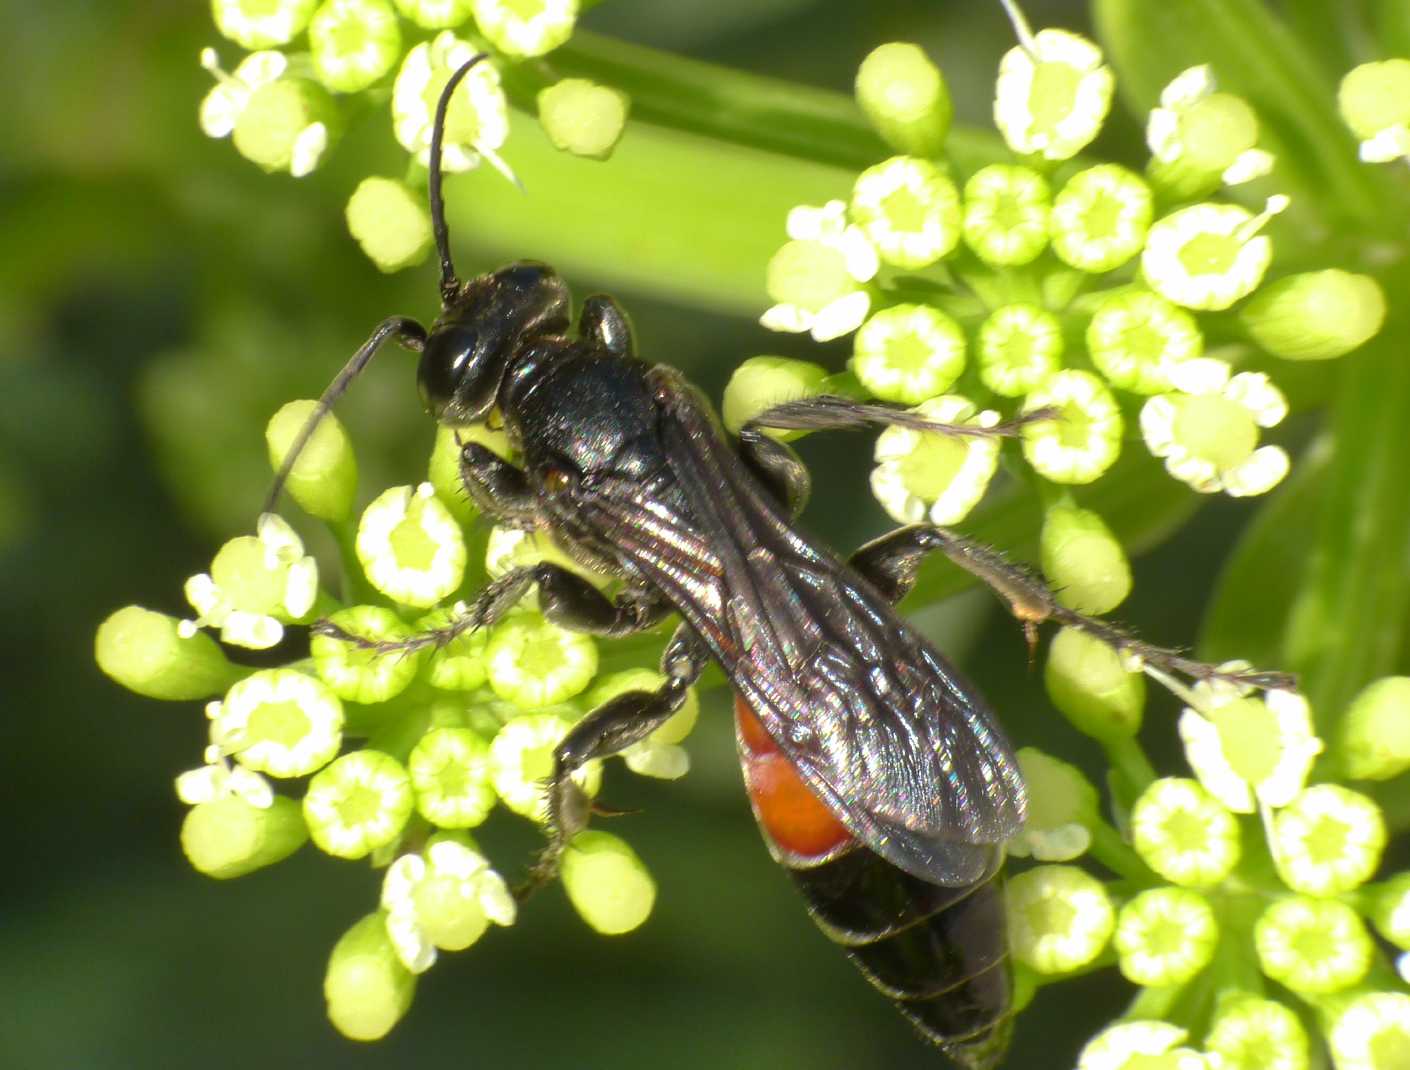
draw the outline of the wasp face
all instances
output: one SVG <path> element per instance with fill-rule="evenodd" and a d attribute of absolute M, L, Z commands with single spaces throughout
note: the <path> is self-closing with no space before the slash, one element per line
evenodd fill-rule
<path fill-rule="evenodd" d="M 418 384 L 425 409 L 441 423 L 459 427 L 484 420 L 497 401 L 507 365 L 522 340 L 567 329 L 571 302 L 565 283 L 549 266 L 532 262 L 520 262 L 468 282 L 433 325 L 423 349 L 418 374 Z"/>

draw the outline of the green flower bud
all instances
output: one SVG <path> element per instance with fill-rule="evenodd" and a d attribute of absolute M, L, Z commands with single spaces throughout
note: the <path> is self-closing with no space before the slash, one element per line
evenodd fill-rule
<path fill-rule="evenodd" d="M 1072 177 L 1054 199 L 1050 222 L 1053 251 L 1064 262 L 1082 271 L 1093 273 L 1111 271 L 1135 257 L 1145 243 L 1153 214 L 1153 198 L 1149 186 L 1136 174 L 1115 164 L 1103 164 L 1084 170 Z"/>
<path fill-rule="evenodd" d="M 572 723 L 555 714 L 541 713 L 518 717 L 505 724 L 490 743 L 490 776 L 496 792 L 507 807 L 525 817 L 542 822 L 546 816 L 546 783 L 555 768 L 554 750 L 569 731 Z M 601 762 L 595 760 L 587 763 L 573 774 L 573 780 L 589 796 L 596 795 L 601 779 Z"/>
<path fill-rule="evenodd" d="M 329 412 L 320 421 L 312 436 L 302 450 L 285 484 L 285 489 L 309 515 L 332 522 L 345 521 L 351 514 L 357 487 L 357 463 L 351 442 L 342 424 Z M 312 399 L 288 402 L 273 416 L 266 427 L 265 436 L 271 467 L 277 472 L 317 405 Z"/>
<path fill-rule="evenodd" d="M 104 673 L 129 690 L 150 698 L 173 701 L 209 698 L 226 690 L 247 671 L 229 662 L 218 645 L 208 635 L 191 629 L 184 630 L 178 619 L 134 605 L 113 612 L 97 629 L 94 648 L 97 664 Z"/>
<path fill-rule="evenodd" d="M 1367 974 L 1374 951 L 1373 943 L 1361 920 L 1352 908 L 1336 901 L 1294 896 L 1277 901 L 1267 908 L 1257 921 L 1254 931 L 1255 946 L 1262 971 L 1269 977 L 1299 994 L 1324 994 L 1338 991 L 1359 982 Z"/>
<path fill-rule="evenodd" d="M 1395 58 L 1384 61 L 1363 64 L 1352 69 L 1343 79 L 1338 91 L 1338 106 L 1343 119 L 1361 142 L 1360 155 L 1367 162 L 1385 162 L 1410 154 L 1410 59 Z"/>
<path fill-rule="evenodd" d="M 1060 369 L 1063 346 L 1062 330 L 1057 318 L 1036 304 L 1018 303 L 1003 306 L 995 310 L 980 327 L 978 341 L 979 378 L 995 393 L 1008 397 L 1021 396 L 1037 388 Z"/>
<path fill-rule="evenodd" d="M 339 939 L 332 951 L 324 981 L 324 991 L 329 1019 L 342 1034 L 354 1040 L 371 1041 L 384 1037 L 408 1010 L 415 991 L 416 977 L 399 960 L 387 932 L 384 911 L 365 916 Z"/>
<path fill-rule="evenodd" d="M 437 496 L 460 524 L 468 526 L 480 515 L 466 490 L 460 474 L 461 443 L 476 442 L 485 446 L 504 459 L 512 459 L 512 450 L 507 435 L 501 430 L 492 430 L 481 423 L 464 427 L 438 426 L 435 441 L 428 468 L 428 480 L 434 488 Z"/>
<path fill-rule="evenodd" d="M 966 340 L 961 326 L 943 312 L 926 305 L 900 304 L 878 311 L 859 329 L 854 338 L 854 354 L 849 366 L 863 386 L 880 400 L 912 406 L 917 405 L 946 391 L 959 377 L 964 368 Z"/>
<path fill-rule="evenodd" d="M 414 487 L 394 487 L 384 492 L 367 507 L 359 521 L 354 549 L 370 583 L 392 600 L 408 606 L 429 607 L 448 597 L 462 584 L 467 553 L 464 537 L 453 516 L 437 497 L 430 482 Z"/>
<path fill-rule="evenodd" d="M 383 272 L 393 272 L 422 263 L 433 243 L 430 215 L 419 194 L 399 180 L 373 176 L 362 181 L 347 203 L 345 215 L 349 231 L 367 256 Z"/>
<path fill-rule="evenodd" d="M 1125 422 L 1113 395 L 1102 380 L 1088 371 L 1065 369 L 1054 374 L 1028 395 L 1024 404 L 1025 413 L 1049 407 L 1057 410 L 1056 418 L 1026 424 L 1022 431 L 1022 447 L 1025 458 L 1038 474 L 1054 482 L 1065 484 L 1087 484 L 1099 478 L 1119 456 Z"/>
<path fill-rule="evenodd" d="M 414 798 L 409 776 L 403 765 L 388 755 L 370 749 L 346 753 L 312 778 L 303 802 L 304 816 L 315 844 L 329 854 L 348 859 L 362 858 L 374 850 L 394 842 L 401 833 L 412 811 Z"/>
<path fill-rule="evenodd" d="M 219 33 L 248 49 L 263 49 L 288 43 L 304 30 L 313 14 L 318 0 L 213 0 L 212 13 Z"/>
<path fill-rule="evenodd" d="M 1361 994 L 1339 1011 L 1328 1033 L 1328 1045 L 1334 1065 L 1340 1070 L 1397 1070 L 1405 1066 L 1410 1054 L 1410 995 L 1394 991 Z"/>
<path fill-rule="evenodd" d="M 1007 843 L 1007 853 L 1020 857 L 1032 857 L 1043 862 L 1059 862 L 1074 859 L 1086 851 L 1091 842 L 1090 828 L 1098 818 L 1098 797 L 1095 789 L 1076 767 L 1033 748 L 1021 748 L 1017 754 L 1024 781 L 1029 793 L 1028 817 L 1021 832 Z"/>
<path fill-rule="evenodd" d="M 206 712 L 212 723 L 211 738 L 222 754 L 235 756 L 242 766 L 278 777 L 301 777 L 324 767 L 338 752 L 342 742 L 344 711 L 336 695 L 320 681 L 293 669 L 281 668 L 257 671 L 234 685 L 222 701 L 209 704 Z"/>
<path fill-rule="evenodd" d="M 378 652 L 329 635 L 316 634 L 310 640 L 310 650 L 318 676 L 342 699 L 363 704 L 383 703 L 401 693 L 411 682 L 427 655 L 425 650 Z M 355 606 L 333 613 L 329 619 L 331 623 L 360 638 L 382 642 L 396 642 L 410 637 L 414 633 L 392 610 L 374 606 Z"/>
<path fill-rule="evenodd" d="M 1388 837 L 1380 808 L 1366 796 L 1334 784 L 1323 784 L 1307 788 L 1276 814 L 1273 824 L 1273 852 L 1280 873 L 1290 888 L 1308 895 L 1331 896 L 1349 891 L 1367 881 L 1378 869 Z"/>
<path fill-rule="evenodd" d="M 1197 781 L 1184 778 L 1163 778 L 1152 783 L 1135 802 L 1130 815 L 1130 829 L 1133 846 L 1145 862 L 1158 874 L 1177 885 L 1196 887 L 1212 886 L 1225 879 L 1239 861 L 1241 850 L 1239 826 L 1232 814 L 1221 806 Z"/>
<path fill-rule="evenodd" d="M 267 808 L 256 807 L 237 795 L 227 795 L 195 806 L 186 814 L 181 831 L 181 844 L 183 852 L 196 870 L 217 880 L 242 876 L 278 862 L 292 854 L 309 838 L 298 802 L 278 795 Z"/>
<path fill-rule="evenodd" d="M 1310 1049 L 1308 1036 L 1296 1013 L 1277 1001 L 1246 996 L 1231 1000 L 1218 1011 L 1205 1039 L 1205 1050 L 1222 1058 L 1222 1070 L 1308 1070 L 1310 1063 Z"/>
<path fill-rule="evenodd" d="M 384 77 L 399 60 L 402 50 L 400 26 L 395 12 L 388 0 L 326 0 L 310 22 L 309 35 L 313 65 L 320 81 L 334 92 L 355 93 L 364 90 Z"/>
<path fill-rule="evenodd" d="M 561 876 L 565 890 L 576 911 L 593 929 L 605 935 L 619 935 L 639 927 L 649 916 L 655 901 L 656 885 L 649 872 L 631 847 L 615 836 L 597 830 L 587 830 L 574 837 L 563 856 Z"/>
<path fill-rule="evenodd" d="M 563 628 L 540 617 L 519 615 L 501 621 L 492 629 L 485 653 L 490 686 L 496 694 L 524 709 L 535 709 L 565 701 L 584 691 L 597 671 L 598 660 L 597 647 L 591 636 Z"/>
<path fill-rule="evenodd" d="M 558 150 L 585 157 L 602 160 L 608 158 L 624 130 L 630 107 L 630 97 L 619 91 L 584 79 L 568 78 L 540 91 L 537 98 L 539 120 L 550 141 Z"/>
<path fill-rule="evenodd" d="M 1182 888 L 1162 887 L 1140 893 L 1123 906 L 1117 919 L 1113 942 L 1118 954 L 1118 965 L 1123 975 L 1137 985 L 1161 987 L 1183 984 L 1195 977 L 1211 960 L 1218 944 L 1219 932 L 1213 909 L 1207 900 L 1197 892 Z"/>
<path fill-rule="evenodd" d="M 941 72 L 918 45 L 898 42 L 878 46 L 863 61 L 856 76 L 855 91 L 859 106 L 882 138 L 896 151 L 919 157 L 937 157 L 943 149 L 953 115 L 951 100 Z"/>
<path fill-rule="evenodd" d="M 1115 926 L 1115 912 L 1103 884 L 1075 866 L 1045 864 L 1010 878 L 1005 889 L 1008 911 L 1011 949 L 1015 959 L 1042 974 L 1067 973 L 1091 962 L 1105 947 Z"/>
<path fill-rule="evenodd" d="M 394 0 L 397 8 L 401 15 L 423 29 L 448 29 L 461 25 L 470 17 L 472 6 L 471 0 Z"/>
<path fill-rule="evenodd" d="M 737 366 L 724 390 L 721 409 L 725 429 L 735 434 L 752 418 L 778 404 L 811 396 L 823 391 L 829 373 L 816 363 L 775 356 L 754 356 Z M 794 431 L 765 430 L 768 434 L 784 442 L 798 437 L 804 432 Z"/>
<path fill-rule="evenodd" d="M 883 262 L 906 269 L 927 267 L 956 248 L 961 236 L 961 197 L 953 181 L 929 160 L 899 155 L 863 171 L 855 181 L 848 214 L 872 242 Z"/>
<path fill-rule="evenodd" d="M 232 134 L 233 144 L 238 152 L 267 172 L 286 171 L 299 178 L 314 170 L 342 125 L 336 106 L 327 91 L 315 82 L 297 77 L 284 77 L 262 85 L 253 91 L 235 120 Z"/>
<path fill-rule="evenodd" d="M 443 828 L 467 828 L 479 825 L 489 814 L 497 798 L 490 779 L 489 744 L 470 728 L 444 727 L 428 731 L 412 750 L 408 760 L 408 770 L 414 791 L 417 811 L 430 823 Z"/>
<path fill-rule="evenodd" d="M 965 243 L 983 262 L 996 266 L 1019 266 L 1032 262 L 1047 247 L 1052 196 L 1046 180 L 1041 174 L 1029 168 L 995 163 L 976 172 L 964 186 L 962 231 Z"/>
<path fill-rule="evenodd" d="M 1251 293 L 1260 285 L 1273 256 L 1272 240 L 1259 232 L 1269 220 L 1284 210 L 1290 200 L 1283 195 L 1268 198 L 1264 212 L 1256 216 L 1237 205 L 1205 203 L 1178 210 L 1151 225 L 1142 253 L 1141 272 L 1152 289 L 1173 303 L 1196 310 L 1216 311 L 1226 309 Z"/>
<path fill-rule="evenodd" d="M 1264 287 L 1239 309 L 1239 319 L 1257 344 L 1270 353 L 1289 360 L 1318 360 L 1339 357 L 1359 347 L 1379 332 L 1386 314 L 1385 296 L 1373 277 L 1333 269 L 1286 277 Z"/>
<path fill-rule="evenodd" d="M 1384 882 L 1366 887 L 1367 903 L 1366 914 L 1378 931 L 1389 941 L 1401 950 L 1410 950 L 1410 873 L 1399 873 Z"/>
<path fill-rule="evenodd" d="M 1126 599 L 1132 584 L 1129 562 L 1121 545 L 1097 513 L 1069 504 L 1055 504 L 1046 511 L 1040 539 L 1042 570 L 1055 590 L 1058 602 L 1080 613 L 1092 615 L 1106 614 Z"/>
<path fill-rule="evenodd" d="M 1105 643 L 1076 629 L 1063 628 L 1052 641 L 1044 671 L 1045 686 L 1054 704 L 1078 730 L 1102 742 L 1111 743 L 1130 738 L 1139 730 L 1145 698 L 1145 685 L 1142 673 L 1128 670 L 1118 653 Z"/>
<path fill-rule="evenodd" d="M 1148 395 L 1173 390 L 1171 370 L 1202 355 L 1204 340 L 1196 321 L 1188 312 L 1147 291 L 1130 290 L 1105 298 L 1096 310 L 1086 332 L 1087 349 L 1093 363 L 1111 384 L 1121 389 Z"/>

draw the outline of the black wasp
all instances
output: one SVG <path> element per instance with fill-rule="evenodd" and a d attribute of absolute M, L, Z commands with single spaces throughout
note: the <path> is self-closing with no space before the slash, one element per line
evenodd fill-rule
<path fill-rule="evenodd" d="M 523 462 L 519 468 L 474 441 L 463 445 L 460 466 L 465 489 L 482 510 L 502 522 L 546 532 L 576 560 L 626 582 L 611 598 L 569 570 L 542 562 L 494 580 L 449 627 L 399 645 L 430 645 L 494 622 L 535 584 L 544 616 L 567 627 L 615 638 L 650 627 L 675 612 L 682 618 L 660 660 L 666 681 L 657 692 L 627 692 L 586 715 L 557 747 L 549 791 L 550 840 L 521 895 L 553 877 L 565 842 L 586 824 L 591 805 L 569 777 L 582 763 L 614 754 L 649 734 L 675 712 L 711 658 L 720 664 L 737 694 L 737 739 L 752 805 L 773 857 L 790 870 L 816 922 L 921 1032 L 966 1066 L 991 1066 L 1001 1057 L 1009 1033 L 1011 986 L 999 873 L 1003 844 L 1025 820 L 1026 792 L 1010 745 L 982 697 L 892 606 L 911 588 L 923 557 L 938 549 L 1044 617 L 1055 615 L 1048 596 L 1022 573 L 944 529 L 918 524 L 877 539 L 844 561 L 799 531 L 793 521 L 809 493 L 809 474 L 790 448 L 763 433 L 763 428 L 836 429 L 891 423 L 966 434 L 886 407 L 821 396 L 777 406 L 756 417 L 731 441 L 707 401 L 674 370 L 638 359 L 624 311 L 607 295 L 587 297 L 572 328 L 568 288 L 550 267 L 525 261 L 462 283 L 451 262 L 441 189 L 441 145 L 448 100 L 479 55 L 454 72 L 439 99 L 430 151 L 430 201 L 441 270 L 442 311 L 429 330 L 403 316 L 382 322 L 330 387 L 284 464 L 269 507 L 312 428 L 387 339 L 420 354 L 418 386 L 429 413 L 451 427 L 501 419 Z M 368 644 L 325 623 L 323 632 Z"/>

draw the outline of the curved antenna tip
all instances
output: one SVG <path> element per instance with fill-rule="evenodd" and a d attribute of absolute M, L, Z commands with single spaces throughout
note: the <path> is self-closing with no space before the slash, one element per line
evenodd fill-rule
<path fill-rule="evenodd" d="M 447 111 L 454 90 L 474 66 L 488 58 L 488 53 L 481 52 L 466 61 L 449 78 L 437 102 L 429 150 L 429 197 L 433 232 L 441 266 L 441 289 L 443 305 L 451 301 L 460 289 L 460 283 L 455 271 L 450 251 L 442 188 L 442 150 Z"/>

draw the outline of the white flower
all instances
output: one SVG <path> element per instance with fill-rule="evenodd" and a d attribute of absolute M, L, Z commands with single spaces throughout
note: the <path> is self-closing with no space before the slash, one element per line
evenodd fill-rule
<path fill-rule="evenodd" d="M 854 185 L 849 212 L 887 263 L 907 269 L 918 269 L 933 263 L 954 249 L 961 236 L 961 197 L 952 180 L 931 161 L 898 155 L 861 173 Z"/>
<path fill-rule="evenodd" d="M 1269 173 L 1275 161 L 1272 154 L 1251 146 L 1257 135 L 1257 122 L 1251 108 L 1239 98 L 1215 93 L 1215 82 L 1211 69 L 1205 64 L 1182 71 L 1162 91 L 1159 107 L 1152 110 L 1147 123 L 1147 143 L 1156 161 L 1169 164 L 1184 160 L 1197 169 L 1216 160 L 1221 181 L 1227 185 L 1237 185 Z"/>
<path fill-rule="evenodd" d="M 516 903 L 506 883 L 479 852 L 454 837 L 434 836 L 422 854 L 403 854 L 386 869 L 380 904 L 386 912 L 386 931 L 399 960 L 413 973 L 425 972 L 437 959 L 437 949 L 462 950 L 475 942 L 492 921 L 504 927 L 515 923 Z"/>
<path fill-rule="evenodd" d="M 1201 681 L 1193 687 L 1194 708 L 1187 707 L 1179 720 L 1179 730 L 1190 766 L 1204 787 L 1228 809 L 1237 813 L 1253 813 L 1259 804 L 1272 808 L 1285 806 L 1301 792 L 1313 762 L 1324 746 L 1314 734 L 1307 700 L 1295 691 L 1270 690 L 1260 699 L 1252 696 L 1252 688 L 1220 681 Z"/>
<path fill-rule="evenodd" d="M 181 801 L 194 806 L 232 796 L 238 797 L 257 809 L 268 809 L 273 805 L 274 793 L 269 781 L 261 774 L 243 766 L 234 764 L 222 755 L 212 755 L 208 747 L 208 761 L 200 768 L 184 772 L 175 779 L 176 791 Z"/>
<path fill-rule="evenodd" d="M 1180 393 L 1160 394 L 1146 401 L 1139 416 L 1143 439 L 1153 455 L 1164 459 L 1170 474 L 1203 494 L 1223 491 L 1235 497 L 1263 494 L 1281 481 L 1291 467 L 1286 451 L 1276 446 L 1257 446 L 1259 429 L 1277 425 L 1287 413 L 1286 399 L 1264 374 L 1247 372 L 1232 375 L 1226 362 L 1211 358 L 1196 358 L 1165 366 L 1163 370 Z"/>
<path fill-rule="evenodd" d="M 875 277 L 880 265 L 877 251 L 858 226 L 846 224 L 846 203 L 836 199 L 821 207 L 797 206 L 787 216 L 787 234 L 792 240 L 777 252 L 769 264 L 769 295 L 777 302 L 760 317 L 760 323 L 768 329 L 792 333 L 810 332 L 816 341 L 828 341 L 856 330 L 865 320 L 870 309 L 870 295 L 863 285 Z"/>
<path fill-rule="evenodd" d="M 1079 1055 L 1077 1070 L 1121 1070 L 1163 1056 L 1164 1060 L 1159 1065 L 1165 1070 L 1216 1070 L 1220 1064 L 1192 1049 L 1177 1047 L 1187 1036 L 1186 1030 L 1165 1022 L 1140 1020 L 1127 1020 L 1108 1027 L 1088 1042 Z"/>
<path fill-rule="evenodd" d="M 533 57 L 543 55 L 565 42 L 573 32 L 578 12 L 578 0 L 472 0 L 476 24 L 498 51 L 517 57 Z"/>
<path fill-rule="evenodd" d="M 954 435 L 890 425 L 878 435 L 874 456 L 877 463 L 870 480 L 873 493 L 888 514 L 900 523 L 915 523 L 927 519 L 936 524 L 953 524 L 964 518 L 982 497 L 997 468 L 1000 443 L 996 436 Z M 938 423 L 991 427 L 999 422 L 998 413 L 991 410 L 978 411 L 971 401 L 958 395 L 941 395 L 911 410 Z"/>
<path fill-rule="evenodd" d="M 355 543 L 355 552 L 373 586 L 393 600 L 409 606 L 430 607 L 456 591 L 463 578 L 467 552 L 462 531 L 448 510 L 436 496 L 433 486 L 428 481 L 416 487 L 394 487 L 382 493 L 367 507 L 359 521 Z"/>
<path fill-rule="evenodd" d="M 1018 154 L 1038 154 L 1051 161 L 1071 158 L 1095 138 L 1109 110 L 1115 77 L 1104 63 L 1101 50 L 1086 38 L 1060 30 L 1046 29 L 1028 37 L 1020 31 L 1020 44 L 1007 52 L 1001 60 L 994 104 L 994 120 L 1009 147 Z"/>
<path fill-rule="evenodd" d="M 1400 992 L 1371 992 L 1358 997 L 1337 1016 L 1329 1034 L 1329 1044 L 1337 1070 L 1389 1070 L 1400 1065 L 1399 1059 L 1410 1045 L 1410 996 Z"/>
<path fill-rule="evenodd" d="M 1056 482 L 1074 484 L 1090 483 L 1106 471 L 1119 455 L 1124 423 L 1119 407 L 1105 383 L 1096 375 L 1079 369 L 1065 369 L 1054 374 L 1027 395 L 1024 406 L 1025 413 L 1053 407 L 1057 414 L 1053 419 L 1029 423 L 1022 430 L 1023 453 L 1030 465 L 1041 475 Z"/>
<path fill-rule="evenodd" d="M 394 83 L 391 103 L 395 136 L 400 144 L 424 165 L 429 164 L 429 149 L 438 99 L 451 75 L 477 54 L 474 47 L 445 30 L 430 42 L 424 42 L 408 52 Z M 509 135 L 507 105 L 497 68 L 489 61 L 480 61 L 466 75 L 448 106 L 441 162 L 447 173 L 474 169 L 482 155 L 513 182 L 517 180 L 497 152 Z"/>
<path fill-rule="evenodd" d="M 268 649 L 283 638 L 283 623 L 298 620 L 310 612 L 318 592 L 318 573 L 315 559 L 303 553 L 302 542 L 286 521 L 274 514 L 263 514 L 257 521 L 257 537 L 243 536 L 228 542 L 216 553 L 210 572 L 190 576 L 183 591 L 198 616 L 193 620 L 183 620 L 177 629 L 184 638 L 193 635 L 198 627 L 219 627 L 223 641 L 253 649 Z"/>
<path fill-rule="evenodd" d="M 207 94 L 200 105 L 199 120 L 202 131 L 209 137 L 220 139 L 231 135 L 240 114 L 255 91 L 281 77 L 288 67 L 288 57 L 277 51 L 256 51 L 245 57 L 231 75 L 220 69 L 218 55 L 213 48 L 205 48 L 200 55 L 201 65 L 216 77 L 217 83 Z"/>
<path fill-rule="evenodd" d="M 1157 221 L 1150 228 L 1141 258 L 1142 272 L 1152 289 L 1176 304 L 1198 310 L 1214 311 L 1226 309 L 1255 290 L 1262 281 L 1273 255 L 1271 239 L 1258 233 L 1268 220 L 1285 209 L 1290 199 L 1280 195 L 1268 198 L 1263 212 L 1256 216 L 1237 205 L 1204 203 L 1181 209 Z"/>
<path fill-rule="evenodd" d="M 259 671 L 232 686 L 222 702 L 213 702 L 207 705 L 207 715 L 211 720 L 211 744 L 218 754 L 234 756 L 243 765 L 281 778 L 311 774 L 333 760 L 341 746 L 344 715 L 341 702 L 323 682 L 290 668 Z"/>
<path fill-rule="evenodd" d="M 289 43 L 306 28 L 319 0 L 214 0 L 211 6 L 214 20 L 220 33 L 246 48 L 256 49 Z"/>
<path fill-rule="evenodd" d="M 537 821 L 546 819 L 547 781 L 554 768 L 554 748 L 567 734 L 571 726 L 570 722 L 556 714 L 542 713 L 517 717 L 507 723 L 495 736 L 490 745 L 489 764 L 491 782 L 500 798 L 510 810 Z M 596 794 L 601 781 L 601 761 L 593 760 L 580 767 L 573 775 L 573 780 L 590 796 Z"/>

